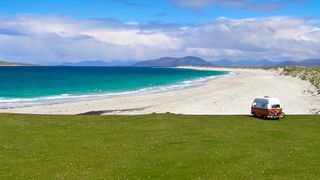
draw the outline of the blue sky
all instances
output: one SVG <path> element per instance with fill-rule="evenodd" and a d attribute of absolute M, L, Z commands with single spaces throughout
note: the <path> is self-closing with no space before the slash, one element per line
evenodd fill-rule
<path fill-rule="evenodd" d="M 288 60 L 297 60 L 320 57 L 320 1 L 314 0 L 156 0 L 152 1 L 144 0 L 52 0 L 48 1 L 42 0 L 11 0 L 9 1 L 0 1 L 0 60 L 39 63 L 88 60 L 140 60 L 156 58 L 163 56 L 183 56 L 192 55 L 201 57 L 212 61 L 222 59 L 238 60 L 245 59 L 250 60 L 269 59 L 277 61 Z"/>
<path fill-rule="evenodd" d="M 212 20 L 218 17 L 223 16 L 231 18 L 250 18 L 272 16 L 296 16 L 310 18 L 319 18 L 320 14 L 319 8 L 320 6 L 320 1 L 316 0 L 276 1 L 251 1 L 251 3 L 242 0 L 244 5 L 231 5 L 222 1 L 215 1 L 204 3 L 209 0 L 198 0 L 199 2 L 204 1 L 203 5 L 183 5 L 183 1 L 176 0 L 157 0 L 153 1 L 143 0 L 80 0 L 74 1 L 56 0 L 52 1 L 46 0 L 30 0 L 26 1 L 16 0 L 12 0 L 8 1 L 0 1 L 0 13 L 13 15 L 17 14 L 28 13 L 41 14 L 45 15 L 52 14 L 56 14 L 75 17 L 78 18 L 112 18 L 124 21 L 150 22 L 155 21 L 159 21 L 167 23 L 204 23 Z M 272 3 L 280 3 L 273 5 L 276 7 L 264 8 Z"/>

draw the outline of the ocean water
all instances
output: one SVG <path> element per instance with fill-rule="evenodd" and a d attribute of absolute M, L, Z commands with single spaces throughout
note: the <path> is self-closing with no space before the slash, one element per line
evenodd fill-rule
<path fill-rule="evenodd" d="M 28 106 L 33 104 L 46 103 L 58 103 L 67 100 L 78 100 L 82 98 L 98 98 L 150 91 L 163 91 L 188 87 L 190 86 L 199 85 L 208 79 L 228 74 L 228 72 L 216 71 L 204 71 L 188 69 L 170 68 L 133 67 L 46 67 L 42 66 L 36 67 L 0 67 L 0 108 L 10 108 L 18 106 Z"/>

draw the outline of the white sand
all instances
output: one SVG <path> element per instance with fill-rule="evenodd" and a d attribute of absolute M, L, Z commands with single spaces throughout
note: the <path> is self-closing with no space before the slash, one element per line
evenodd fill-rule
<path fill-rule="evenodd" d="M 51 114 L 77 114 L 92 111 L 109 111 L 104 114 L 135 114 L 162 113 L 166 112 L 186 114 L 250 114 L 250 105 L 255 97 L 260 97 L 267 96 L 280 98 L 284 108 L 284 111 L 288 114 L 309 114 L 313 113 L 320 108 L 320 100 L 319 96 L 314 96 L 305 91 L 314 90 L 314 88 L 309 82 L 286 76 L 279 76 L 277 72 L 273 71 L 244 69 L 209 68 L 215 70 L 225 70 L 234 72 L 238 74 L 231 76 L 218 78 L 210 81 L 206 84 L 202 86 L 186 89 L 167 92 L 155 93 L 151 93 L 140 95 L 95 100 L 72 103 L 36 106 L 30 107 L 11 109 L 0 109 L 0 112 L 13 113 Z"/>

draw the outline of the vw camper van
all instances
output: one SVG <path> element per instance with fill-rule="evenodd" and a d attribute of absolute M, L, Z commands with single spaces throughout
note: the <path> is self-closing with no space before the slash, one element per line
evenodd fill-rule
<path fill-rule="evenodd" d="M 260 117 L 264 118 L 277 119 L 285 117 L 282 109 L 282 106 L 278 98 L 272 98 L 265 96 L 267 97 L 261 98 L 255 98 L 252 104 L 251 109 L 251 114 L 255 117 Z"/>

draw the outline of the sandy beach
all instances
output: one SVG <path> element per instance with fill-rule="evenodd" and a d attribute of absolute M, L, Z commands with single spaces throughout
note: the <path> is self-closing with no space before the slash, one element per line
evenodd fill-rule
<path fill-rule="evenodd" d="M 256 97 L 260 97 L 267 96 L 280 98 L 286 114 L 312 114 L 316 112 L 320 109 L 320 98 L 312 93 L 315 89 L 309 82 L 300 80 L 301 79 L 285 76 L 281 76 L 278 72 L 269 70 L 251 69 L 210 68 L 201 68 L 215 70 L 230 71 L 236 74 L 230 76 L 217 78 L 209 81 L 204 85 L 196 87 L 173 91 L 129 96 L 69 103 L 28 107 L 11 109 L 0 109 L 0 113 L 17 113 L 40 114 L 78 114 L 90 112 L 100 114 L 125 114 L 129 115 L 138 114 L 161 113 L 169 112 L 179 114 L 195 114 L 199 115 L 228 114 L 249 114 L 252 101 Z"/>

